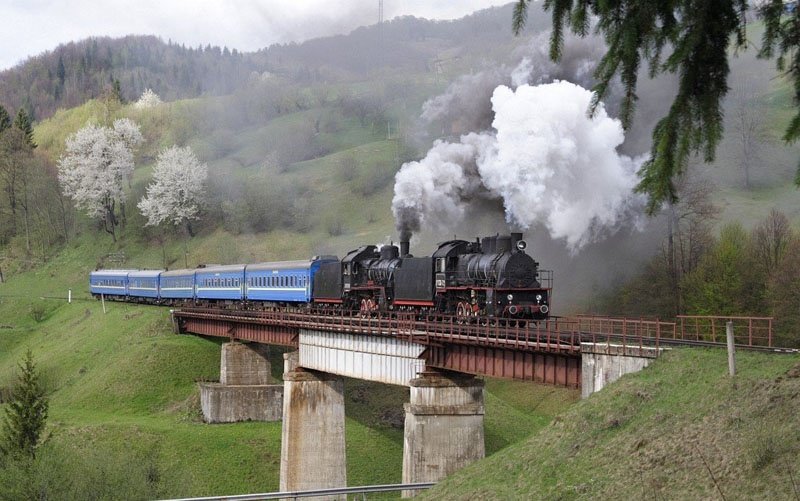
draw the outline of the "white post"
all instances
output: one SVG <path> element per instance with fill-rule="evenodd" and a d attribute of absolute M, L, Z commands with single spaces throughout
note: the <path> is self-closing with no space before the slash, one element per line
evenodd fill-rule
<path fill-rule="evenodd" d="M 68 303 L 71 304 L 72 294 L 72 293 L 71 289 L 68 289 Z"/>
<path fill-rule="evenodd" d="M 105 294 L 101 293 L 101 301 L 102 305 L 103 313 L 106 314 L 106 309 L 104 299 L 104 295 Z"/>
<path fill-rule="evenodd" d="M 727 345 L 729 372 L 730 376 L 735 376 L 735 350 L 734 337 L 733 322 L 729 320 L 726 324 Z"/>

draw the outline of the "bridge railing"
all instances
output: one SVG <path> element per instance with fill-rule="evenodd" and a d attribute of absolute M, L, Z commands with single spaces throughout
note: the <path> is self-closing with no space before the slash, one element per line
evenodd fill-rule
<path fill-rule="evenodd" d="M 678 315 L 673 323 L 656 319 L 638 319 L 590 316 L 577 316 L 580 331 L 599 337 L 610 336 L 617 338 L 640 338 L 648 340 L 666 340 L 717 343 L 724 343 L 726 338 L 726 325 L 729 320 L 733 323 L 735 344 L 750 347 L 773 347 L 773 317 L 718 316 Z"/>
<path fill-rule="evenodd" d="M 480 345 L 559 352 L 578 352 L 581 342 L 607 343 L 631 347 L 659 346 L 662 342 L 695 344 L 725 342 L 725 322 L 733 321 L 737 344 L 741 346 L 772 346 L 772 317 L 679 316 L 673 323 L 656 319 L 635 319 L 592 316 L 554 317 L 540 321 L 469 317 L 433 313 L 421 315 L 417 312 L 370 312 L 362 315 L 336 310 L 318 310 L 298 309 L 266 311 L 187 310 L 181 315 L 213 318 L 219 314 L 231 321 L 252 324 L 264 324 L 352 333 L 396 336 L 429 344 L 439 341 L 475 345 Z"/>
<path fill-rule="evenodd" d="M 538 321 L 499 319 L 484 317 L 470 317 L 466 318 L 452 315 L 430 314 L 412 322 L 414 329 L 411 337 L 420 338 L 427 342 L 438 339 L 445 339 L 452 342 L 478 345 L 541 349 L 559 352 L 566 351 L 573 352 L 578 350 L 580 342 L 579 333 L 574 329 L 566 329 L 559 326 L 559 320 Z"/>
<path fill-rule="evenodd" d="M 579 324 L 579 330 L 583 332 L 607 335 L 652 338 L 663 338 L 674 339 L 677 335 L 677 327 L 675 322 L 668 322 L 657 319 L 629 318 L 621 318 L 579 315 L 576 318 Z"/>
<path fill-rule="evenodd" d="M 679 323 L 681 339 L 716 342 L 725 342 L 726 336 L 726 325 L 729 321 L 733 323 L 734 338 L 736 344 L 746 346 L 773 346 L 773 317 L 712 316 L 688 315 L 680 315 L 676 318 Z"/>

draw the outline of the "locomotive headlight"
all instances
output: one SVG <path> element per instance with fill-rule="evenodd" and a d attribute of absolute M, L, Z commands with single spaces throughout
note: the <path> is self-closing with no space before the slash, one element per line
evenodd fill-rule
<path fill-rule="evenodd" d="M 518 242 L 517 240 L 516 246 L 519 251 L 524 251 L 527 247 L 527 243 L 523 240 L 519 240 Z"/>
<path fill-rule="evenodd" d="M 539 301 L 543 300 L 542 299 L 542 295 L 541 294 L 537 294 L 536 296 L 536 300 Z"/>
<path fill-rule="evenodd" d="M 512 301 L 513 299 L 513 294 L 508 294 L 507 297 L 508 301 Z"/>

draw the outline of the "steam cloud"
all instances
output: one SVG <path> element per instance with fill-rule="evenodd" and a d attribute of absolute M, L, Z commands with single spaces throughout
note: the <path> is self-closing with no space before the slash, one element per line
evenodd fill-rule
<path fill-rule="evenodd" d="M 542 223 L 554 239 L 564 239 L 570 250 L 575 251 L 595 239 L 605 229 L 614 227 L 639 202 L 631 193 L 637 181 L 635 173 L 642 161 L 618 154 L 616 148 L 625 140 L 621 123 L 607 114 L 603 105 L 599 105 L 593 118 L 586 116 L 592 93 L 581 86 L 563 80 L 534 86 L 521 84 L 515 91 L 504 85 L 496 87 L 491 98 L 493 131 L 465 134 L 456 142 L 437 141 L 423 159 L 405 164 L 397 174 L 392 208 L 400 233 L 405 236 L 424 227 L 449 227 L 462 221 L 469 206 L 476 200 L 501 200 L 507 223 L 526 229 Z M 516 79 L 526 70 L 520 64 Z"/>

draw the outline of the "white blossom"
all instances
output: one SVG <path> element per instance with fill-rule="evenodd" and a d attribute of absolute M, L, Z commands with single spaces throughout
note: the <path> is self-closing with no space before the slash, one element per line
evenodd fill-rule
<path fill-rule="evenodd" d="M 204 189 L 204 184 L 208 176 L 207 164 L 200 163 L 190 148 L 174 146 L 163 150 L 158 157 L 153 176 L 153 180 L 147 188 L 147 193 L 137 205 L 141 212 L 148 220 L 147 225 L 156 226 L 166 221 L 176 225 L 198 218 L 203 201 Z"/>
<path fill-rule="evenodd" d="M 124 180 L 132 175 L 134 167 L 133 148 L 141 142 L 142 138 L 138 125 L 128 119 L 120 119 L 115 121 L 112 128 L 90 124 L 67 138 L 65 153 L 58 162 L 58 177 L 65 194 L 74 200 L 76 208 L 83 210 L 92 218 L 103 219 L 113 227 L 116 223 L 116 218 L 114 213 L 116 202 L 125 202 L 123 187 Z"/>
<path fill-rule="evenodd" d="M 161 98 L 153 91 L 148 87 L 142 94 L 140 98 L 134 103 L 134 108 L 142 109 L 154 107 L 162 104 Z"/>

